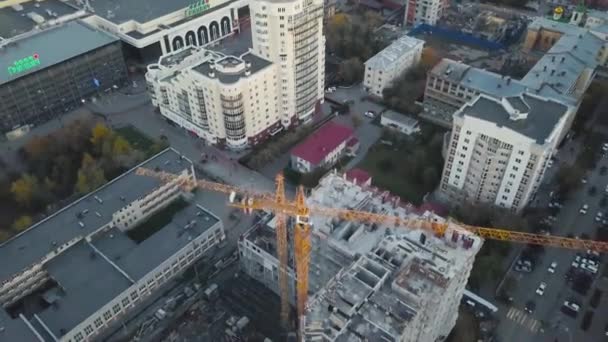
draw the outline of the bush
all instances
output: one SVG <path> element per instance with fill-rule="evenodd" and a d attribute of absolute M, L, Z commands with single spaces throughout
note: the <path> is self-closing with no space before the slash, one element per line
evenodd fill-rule
<path fill-rule="evenodd" d="M 392 160 L 387 158 L 380 160 L 377 165 L 378 169 L 382 172 L 389 172 L 394 168 L 394 164 Z"/>

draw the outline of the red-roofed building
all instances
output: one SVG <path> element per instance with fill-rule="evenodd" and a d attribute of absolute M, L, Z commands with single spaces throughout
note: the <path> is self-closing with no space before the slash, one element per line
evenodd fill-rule
<path fill-rule="evenodd" d="M 354 168 L 346 172 L 345 176 L 347 180 L 361 186 L 371 186 L 372 177 L 369 173 L 363 170 L 358 168 Z"/>
<path fill-rule="evenodd" d="M 306 140 L 295 147 L 291 152 L 291 168 L 302 173 L 309 173 L 320 167 L 330 167 L 342 157 L 346 151 L 347 143 L 353 136 L 353 129 L 333 122 L 328 122 L 312 134 Z"/>

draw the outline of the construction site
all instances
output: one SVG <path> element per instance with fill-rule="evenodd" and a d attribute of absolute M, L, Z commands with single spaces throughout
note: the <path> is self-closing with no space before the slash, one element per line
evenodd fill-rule
<path fill-rule="evenodd" d="M 341 219 L 311 216 L 311 247 L 308 284 L 309 294 L 306 312 L 300 320 L 302 338 L 307 341 L 349 341 L 353 340 L 414 341 L 433 341 L 447 337 L 455 323 L 462 294 L 476 254 L 482 244 L 482 239 L 471 234 L 454 231 L 440 239 L 419 230 L 409 230 L 378 224 L 354 222 Z M 418 212 L 415 207 L 399 202 L 398 198 L 372 187 L 361 186 L 336 174 L 327 174 L 308 197 L 308 205 L 351 209 L 403 217 L 416 217 L 438 221 L 444 219 L 429 212 Z M 243 271 L 280 295 L 279 272 L 280 266 L 277 257 L 276 216 L 268 213 L 244 235 L 239 243 L 240 265 Z M 288 251 L 290 301 L 295 304 L 296 282 L 294 268 L 295 259 L 293 244 L 294 238 L 290 232 L 287 237 Z M 287 220 L 287 231 L 294 232 L 291 228 L 296 220 Z"/>
<path fill-rule="evenodd" d="M 597 241 L 466 225 L 440 216 L 424 207 L 416 207 L 385 191 L 331 171 L 321 179 L 318 186 L 308 192 L 299 186 L 294 200 L 286 198 L 283 175 L 277 175 L 275 193 L 269 193 L 198 179 L 194 181 L 185 178 L 180 186 L 185 189 L 197 188 L 226 194 L 231 206 L 256 215 L 253 226 L 239 237 L 238 243 L 239 271 L 232 274 L 230 284 L 219 291 L 221 300 L 228 308 L 220 323 L 231 340 L 244 340 L 238 322 L 248 321 L 239 315 L 251 316 L 259 340 L 318 341 L 437 341 L 447 339 L 456 323 L 463 295 L 472 296 L 465 288 L 476 256 L 485 239 L 579 250 L 608 251 L 608 243 Z M 138 175 L 154 177 L 166 182 L 174 180 L 176 176 L 166 172 L 139 168 Z M 174 337 L 171 341 L 198 340 Z M 198 323 L 181 322 L 192 327 Z M 206 306 L 201 313 L 211 310 Z"/>

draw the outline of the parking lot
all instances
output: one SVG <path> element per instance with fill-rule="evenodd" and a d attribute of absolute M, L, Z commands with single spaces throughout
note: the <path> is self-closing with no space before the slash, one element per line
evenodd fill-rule
<path fill-rule="evenodd" d="M 499 314 L 502 319 L 497 331 L 502 341 L 591 341 L 600 341 L 605 339 L 608 309 L 605 292 L 607 283 L 602 257 L 586 251 L 574 251 L 546 247 L 537 259 L 521 257 L 510 272 L 516 281 L 515 289 L 511 291 L 512 303 L 502 306 Z M 589 171 L 581 181 L 579 189 L 567 200 L 560 200 L 549 196 L 552 190 L 550 186 L 545 187 L 546 196 L 540 196 L 536 206 L 546 207 L 553 212 L 544 220 L 551 228 L 550 234 L 583 238 L 594 239 L 596 229 L 608 214 L 604 192 L 608 183 L 608 176 L 605 171 L 608 167 L 608 156 L 601 157 L 595 169 Z M 558 154 L 552 173 L 565 161 L 571 161 L 574 153 L 567 144 Z"/>

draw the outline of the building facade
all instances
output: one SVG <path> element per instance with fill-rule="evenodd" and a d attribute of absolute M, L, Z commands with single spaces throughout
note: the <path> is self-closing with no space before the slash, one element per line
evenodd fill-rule
<path fill-rule="evenodd" d="M 547 168 L 547 164 L 555 150 L 568 121 L 568 107 L 556 101 L 525 93 L 520 96 L 497 98 L 485 95 L 479 95 L 472 101 L 466 104 L 454 114 L 454 122 L 440 186 L 441 192 L 451 204 L 463 201 L 474 203 L 486 203 L 517 212 L 521 211 L 534 196 Z"/>
<path fill-rule="evenodd" d="M 323 33 L 323 0 L 296 0 L 282 1 L 256 0 L 250 2 L 251 21 L 253 45 L 253 51 L 258 55 L 271 61 L 277 65 L 278 72 L 277 81 L 277 91 L 282 124 L 287 127 L 301 122 L 307 122 L 311 120 L 318 104 L 324 102 L 325 58 L 325 37 Z"/>
<path fill-rule="evenodd" d="M 333 122 L 329 122 L 320 128 L 292 150 L 290 164 L 293 170 L 303 173 L 309 173 L 314 171 L 319 168 L 332 166 L 351 149 L 357 150 L 355 145 L 358 143 L 353 135 L 353 130 L 345 126 L 340 125 Z"/>
<path fill-rule="evenodd" d="M 146 77 L 153 105 L 158 107 L 163 116 L 200 137 L 209 143 L 225 146 L 232 149 L 242 149 L 253 146 L 282 130 L 278 108 L 277 91 L 277 65 L 251 52 L 238 56 L 229 56 L 200 48 L 188 47 L 187 49 L 161 57 L 158 63 L 149 65 Z"/>
<path fill-rule="evenodd" d="M 97 1 L 89 3 L 89 12 L 95 11 L 85 19 L 90 24 L 100 29 L 113 34 L 138 51 L 143 59 L 156 58 L 163 54 L 176 51 L 189 46 L 204 46 L 218 41 L 239 31 L 238 9 L 247 5 L 245 1 L 239 0 L 178 0 L 169 2 L 156 0 L 142 4 L 135 0 L 123 1 L 118 8 L 113 1 Z"/>
<path fill-rule="evenodd" d="M 137 175 L 133 169 L 0 245 L 0 256 L 5 260 L 14 260 L 9 267 L 3 267 L 1 273 L 0 301 L 5 310 L 0 310 L 0 325 L 3 340 L 28 342 L 52 341 L 75 342 L 96 340 L 120 327 L 124 320 L 137 313 L 148 298 L 157 295 L 164 285 L 191 265 L 205 253 L 225 239 L 222 223 L 219 218 L 198 205 L 185 202 L 183 185 L 195 179 L 192 163 L 175 151 L 168 149 L 137 166 L 176 174 L 175 179 L 165 183 L 153 178 Z M 134 233 L 147 218 L 171 205 L 183 200 L 183 208 L 175 213 L 170 224 L 144 237 L 141 231 Z M 36 300 L 47 303 L 26 314 L 21 310 L 23 300 Z"/>
<path fill-rule="evenodd" d="M 0 44 L 0 60 L 4 66 L 0 71 L 0 132 L 7 132 L 24 125 L 38 124 L 57 117 L 82 104 L 83 100 L 118 85 L 122 85 L 127 80 L 127 72 L 119 40 L 80 22 L 74 21 L 39 32 L 33 33 L 16 41 Z M 59 49 L 65 41 L 78 41 L 82 43 Z"/>
<path fill-rule="evenodd" d="M 442 16 L 444 11 L 449 5 L 449 1 L 445 0 L 407 0 L 405 8 L 404 23 L 407 26 L 414 26 L 422 24 L 435 25 Z"/>
<path fill-rule="evenodd" d="M 409 68 L 415 66 L 419 63 L 425 41 L 405 35 L 393 43 L 365 62 L 365 71 L 363 84 L 367 92 L 376 96 L 382 96 L 383 89 L 391 84 L 394 79 L 398 77 Z"/>

